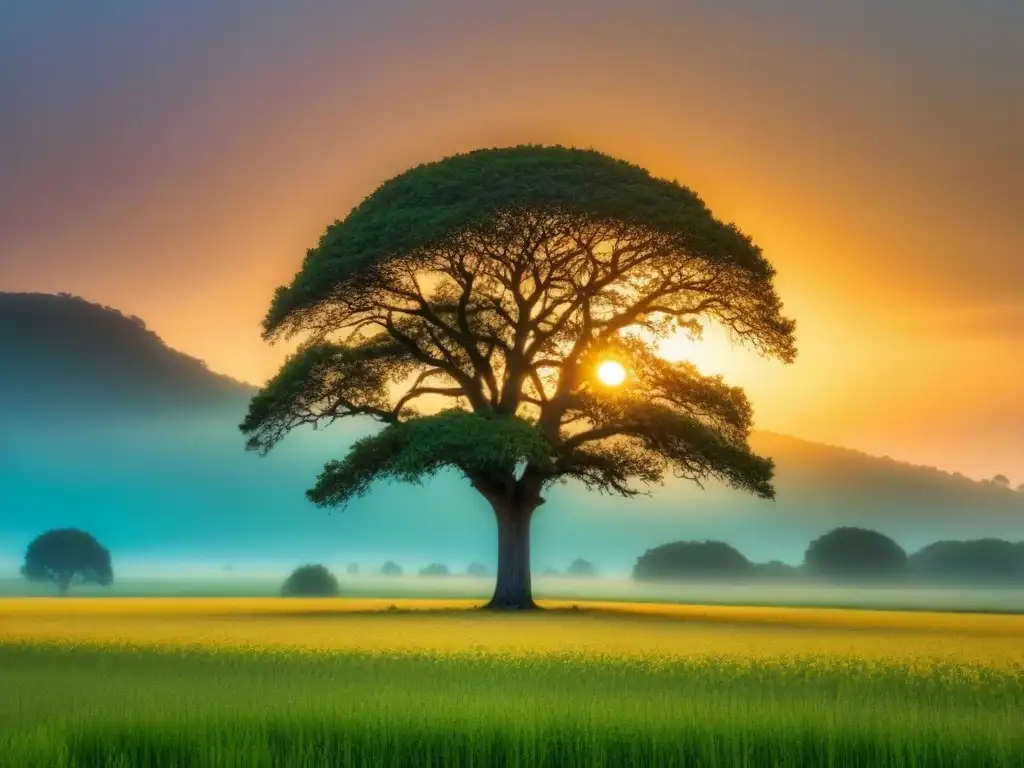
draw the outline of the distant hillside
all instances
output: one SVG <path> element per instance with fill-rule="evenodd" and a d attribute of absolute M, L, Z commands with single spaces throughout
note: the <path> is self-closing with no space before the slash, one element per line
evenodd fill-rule
<path fill-rule="evenodd" d="M 17 558 L 30 537 L 50 526 L 86 527 L 117 552 L 204 559 L 283 558 L 289 562 L 338 557 L 338 561 L 483 563 L 494 568 L 494 523 L 485 503 L 460 479 L 449 473 L 423 486 L 382 486 L 341 514 L 329 514 L 310 505 L 304 496 L 326 459 L 341 457 L 352 440 L 376 427 L 354 420 L 319 432 L 296 434 L 265 459 L 246 452 L 238 426 L 253 388 L 209 371 L 203 363 L 169 348 L 139 320 L 74 297 L 0 293 L 0 559 Z M 729 542 L 753 560 L 798 562 L 808 541 L 836 525 L 858 525 L 882 530 L 912 550 L 941 539 L 994 537 L 1024 540 L 1024 494 L 935 470 L 770 433 L 756 433 L 753 448 L 777 461 L 777 502 L 766 502 L 714 485 L 705 489 L 675 481 L 633 501 L 587 493 L 574 485 L 555 487 L 535 520 L 533 551 L 538 568 L 585 557 L 606 572 L 628 572 L 642 551 L 669 541 L 712 538 Z"/>
<path fill-rule="evenodd" d="M 918 466 L 845 448 L 826 445 L 768 432 L 755 432 L 750 443 L 757 452 L 776 459 L 776 482 L 781 504 L 814 503 L 823 513 L 832 508 L 844 509 L 854 507 L 869 515 L 883 501 L 886 507 L 904 505 L 920 510 L 917 516 L 925 518 L 975 514 L 1004 515 L 1009 519 L 1024 523 L 1024 493 L 986 481 L 979 481 L 931 467 Z"/>
<path fill-rule="evenodd" d="M 210 371 L 203 362 L 171 349 L 137 317 L 129 317 L 112 308 L 101 306 L 67 294 L 0 293 L 0 409 L 28 412 L 66 415 L 100 411 L 109 414 L 218 406 L 242 400 L 252 393 L 251 387 Z"/>

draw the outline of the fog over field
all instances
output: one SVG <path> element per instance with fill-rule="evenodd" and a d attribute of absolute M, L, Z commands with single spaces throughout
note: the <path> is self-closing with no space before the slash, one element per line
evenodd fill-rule
<path fill-rule="evenodd" d="M 842 607 L 873 609 L 1024 613 L 1024 591 L 1019 585 L 993 584 L 961 585 L 914 583 L 837 584 L 807 579 L 726 581 L 710 579 L 667 583 L 638 582 L 626 577 L 581 578 L 534 575 L 534 591 L 537 599 L 628 602 L 658 602 L 683 604 Z M 82 597 L 264 597 L 277 595 L 291 567 L 266 563 L 224 571 L 210 564 L 181 565 L 170 562 L 148 568 L 142 565 L 129 566 L 109 589 L 88 585 L 74 588 L 72 595 Z M 345 575 L 345 563 L 332 563 L 328 565 L 340 580 L 342 598 L 466 598 L 486 601 L 493 591 L 493 579 L 464 576 L 430 577 L 411 575 L 388 577 L 377 574 Z M 0 578 L 0 596 L 53 596 L 53 585 L 34 585 L 13 577 Z"/>

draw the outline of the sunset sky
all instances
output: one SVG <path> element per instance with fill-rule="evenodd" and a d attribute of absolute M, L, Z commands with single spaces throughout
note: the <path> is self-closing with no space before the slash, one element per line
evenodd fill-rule
<path fill-rule="evenodd" d="M 290 279 L 324 228 L 386 179 L 414 164 L 482 146 L 555 142 L 603 150 L 693 187 L 720 218 L 734 221 L 755 239 L 779 270 L 779 290 L 798 327 L 799 360 L 789 367 L 757 360 L 713 339 L 694 353 L 704 367 L 748 388 L 760 427 L 987 478 L 1000 471 L 1024 483 L 1024 40 L 1024 4 L 1017 0 L 788 0 L 463 2 L 198 0 L 168 2 L 36 0 L 6 5 L 0 13 L 0 291 L 68 291 L 142 317 L 168 343 L 237 378 L 260 383 L 273 373 L 287 350 L 265 345 L 258 331 L 274 287 Z"/>

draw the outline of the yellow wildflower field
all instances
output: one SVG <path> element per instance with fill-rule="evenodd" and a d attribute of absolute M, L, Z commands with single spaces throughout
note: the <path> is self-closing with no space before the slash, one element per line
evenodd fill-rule
<path fill-rule="evenodd" d="M 471 610 L 480 603 L 469 600 L 293 599 L 271 598 L 17 598 L 0 601 L 0 644 L 60 644 L 177 649 L 306 651 L 314 652 L 515 657 L 571 656 L 596 660 L 695 661 L 710 659 L 733 663 L 759 663 L 814 657 L 830 663 L 857 660 L 909 668 L 939 664 L 967 665 L 1014 671 L 1024 668 L 1024 616 L 799 608 L 665 605 L 632 603 L 582 603 L 578 611 L 568 602 L 546 602 L 547 611 L 517 616 Z"/>

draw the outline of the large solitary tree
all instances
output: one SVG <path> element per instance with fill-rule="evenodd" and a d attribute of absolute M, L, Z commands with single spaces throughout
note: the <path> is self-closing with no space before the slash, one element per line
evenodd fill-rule
<path fill-rule="evenodd" d="M 669 473 L 701 483 L 710 477 L 765 498 L 773 498 L 772 461 L 753 454 L 746 443 L 753 413 L 742 391 L 685 363 L 671 363 L 656 355 L 657 342 L 683 328 L 697 336 L 705 320 L 715 321 L 760 353 L 789 362 L 795 357 L 794 323 L 782 315 L 772 267 L 747 235 L 716 219 L 692 190 L 595 151 L 550 147 L 526 146 L 475 151 L 411 169 L 384 184 L 322 235 L 290 285 L 278 289 L 263 325 L 266 340 L 300 336 L 303 344 L 253 400 L 241 428 L 252 451 L 267 452 L 294 427 L 361 415 L 384 423 L 383 430 L 355 442 L 345 458 L 328 463 L 307 496 L 319 506 L 343 506 L 381 480 L 416 482 L 446 468 L 456 469 L 490 503 L 498 524 L 498 573 L 490 608 L 532 608 L 529 550 L 529 523 L 552 483 L 573 479 L 594 490 L 631 497 Z M 621 375 L 597 377 L 602 363 Z"/>

